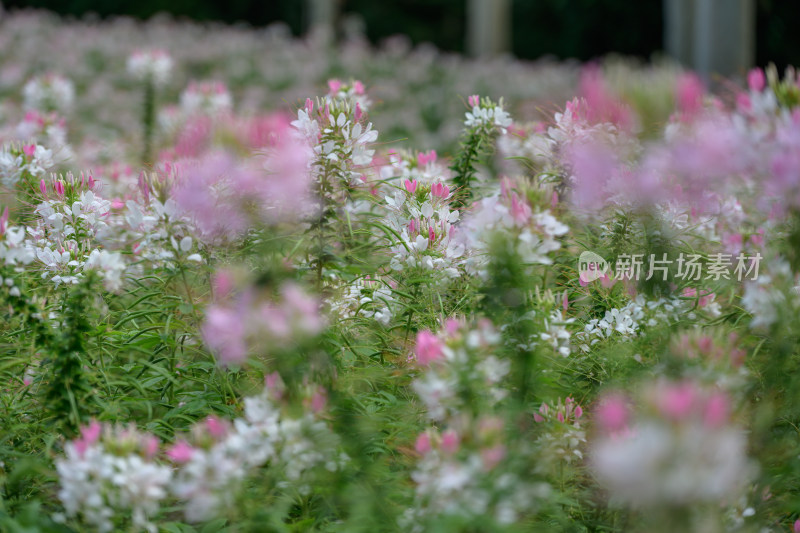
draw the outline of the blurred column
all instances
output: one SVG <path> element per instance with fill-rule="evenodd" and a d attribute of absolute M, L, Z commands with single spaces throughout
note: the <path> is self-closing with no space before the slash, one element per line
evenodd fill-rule
<path fill-rule="evenodd" d="M 467 11 L 467 52 L 473 56 L 491 56 L 511 51 L 511 0 L 468 0 Z"/>
<path fill-rule="evenodd" d="M 339 0 L 306 0 L 308 29 L 317 32 L 321 31 L 332 38 L 335 33 L 336 22 L 338 17 L 340 4 Z"/>
<path fill-rule="evenodd" d="M 707 80 L 714 74 L 730 77 L 744 74 L 753 65 L 755 54 L 755 0 L 665 0 L 664 7 L 665 30 L 664 34 L 665 48 L 670 55 L 688 67 L 696 71 Z"/>

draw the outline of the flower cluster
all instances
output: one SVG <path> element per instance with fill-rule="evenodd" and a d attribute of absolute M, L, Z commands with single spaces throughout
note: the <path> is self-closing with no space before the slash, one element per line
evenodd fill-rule
<path fill-rule="evenodd" d="M 216 302 L 207 308 L 202 331 L 206 344 L 214 351 L 223 365 L 242 365 L 249 355 L 264 356 L 269 348 L 285 348 L 303 341 L 319 333 L 325 324 L 320 314 L 320 304 L 317 299 L 307 294 L 297 285 L 288 282 L 280 287 L 279 297 L 272 301 L 261 298 L 256 287 L 248 287 L 235 292 L 231 273 L 224 271 L 216 273 Z"/>
<path fill-rule="evenodd" d="M 127 64 L 128 73 L 139 81 L 146 81 L 151 82 L 158 86 L 163 86 L 168 82 L 171 76 L 173 68 L 173 61 L 169 54 L 163 50 L 156 49 L 154 50 L 139 50 L 134 52 L 128 57 Z"/>
<path fill-rule="evenodd" d="M 244 399 L 244 416 L 228 423 L 211 416 L 192 430 L 192 444 L 184 440 L 178 442 L 167 451 L 167 455 L 180 466 L 170 489 L 176 497 L 186 502 L 184 512 L 187 520 L 194 522 L 206 520 L 224 513 L 233 502 L 243 480 L 263 467 L 267 467 L 267 474 L 283 489 L 291 487 L 305 493 L 310 491 L 309 483 L 316 468 L 336 471 L 347 457 L 337 451 L 337 438 L 318 417 L 325 404 L 324 393 L 314 387 L 310 402 L 311 408 L 299 417 L 292 417 L 287 412 L 282 381 L 276 373 L 267 377 L 267 386 L 261 395 Z"/>
<path fill-rule="evenodd" d="M 24 104 L 25 109 L 31 111 L 47 112 L 56 111 L 62 113 L 71 109 L 74 99 L 74 87 L 71 81 L 64 77 L 57 74 L 49 73 L 29 80 L 23 88 Z"/>
<path fill-rule="evenodd" d="M 643 387 L 633 412 L 624 397 L 614 393 L 601 400 L 593 415 L 601 433 L 591 442 L 591 462 L 600 481 L 610 492 L 612 497 L 634 507 L 643 507 L 667 505 L 686 506 L 704 502 L 725 502 L 740 494 L 753 474 L 753 466 L 746 454 L 746 436 L 730 419 L 731 405 L 725 393 L 705 389 L 693 382 L 677 382 L 659 381 Z"/>
<path fill-rule="evenodd" d="M 159 448 L 159 441 L 150 434 L 139 432 L 135 428 L 93 422 L 81 430 L 81 437 L 65 444 L 65 456 L 55 461 L 60 483 L 59 496 L 68 517 L 81 516 L 85 522 L 101 533 L 117 531 L 120 523 L 128 517 L 133 527 L 153 533 L 158 532 L 158 527 L 150 520 L 158 513 L 161 501 L 167 497 L 172 471 L 169 467 L 159 464 L 154 460 Z"/>

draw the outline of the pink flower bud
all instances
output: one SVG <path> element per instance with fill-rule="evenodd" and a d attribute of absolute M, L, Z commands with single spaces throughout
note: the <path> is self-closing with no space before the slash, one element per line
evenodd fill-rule
<path fill-rule="evenodd" d="M 0 236 L 4 235 L 7 227 L 7 225 L 9 218 L 9 211 L 7 205 L 4 209 L 2 216 L 0 216 Z"/>
<path fill-rule="evenodd" d="M 360 120 L 363 114 L 361 107 L 359 103 L 356 103 L 356 105 L 354 113 L 354 117 L 356 121 Z"/>
<path fill-rule="evenodd" d="M 158 450 L 159 446 L 159 439 L 152 435 L 145 435 L 143 442 L 143 448 L 146 458 L 151 459 L 155 456 Z"/>
<path fill-rule="evenodd" d="M 410 180 L 405 180 L 404 185 L 407 191 L 413 194 L 417 191 L 418 183 L 416 179 L 412 181 Z"/>
<path fill-rule="evenodd" d="M 574 410 L 575 418 L 577 419 L 581 418 L 583 414 L 583 410 L 581 406 L 579 405 L 577 405 Z"/>
<path fill-rule="evenodd" d="M 442 342 L 429 330 L 418 331 L 416 342 L 416 357 L 419 364 L 426 366 L 439 359 L 443 356 Z"/>
<path fill-rule="evenodd" d="M 365 88 L 362 82 L 356 79 L 353 83 L 353 88 L 354 92 L 358 95 L 362 95 L 365 94 Z"/>
<path fill-rule="evenodd" d="M 306 112 L 310 115 L 312 113 L 314 105 L 311 99 L 307 98 L 305 102 L 305 108 Z"/>
<path fill-rule="evenodd" d="M 35 153 L 36 145 L 34 144 L 30 144 L 32 145 L 26 145 L 22 147 L 23 152 L 26 156 L 31 158 L 33 157 Z"/>
<path fill-rule="evenodd" d="M 94 444 L 99 438 L 102 430 L 102 426 L 97 420 L 92 420 L 88 426 L 84 426 L 80 428 L 81 435 L 83 440 L 89 445 Z"/>
<path fill-rule="evenodd" d="M 441 447 L 442 451 L 448 454 L 453 454 L 457 452 L 459 448 L 460 444 L 460 440 L 458 434 L 453 430 L 449 430 L 442 433 Z"/>
<path fill-rule="evenodd" d="M 226 430 L 225 426 L 220 419 L 214 416 L 210 416 L 205 420 L 205 425 L 208 432 L 214 439 L 220 439 L 225 436 Z"/>
<path fill-rule="evenodd" d="M 468 97 L 468 103 L 470 107 L 475 107 L 479 106 L 480 102 L 480 99 L 478 95 L 472 95 Z"/>
<path fill-rule="evenodd" d="M 795 521 L 793 527 L 793 532 L 796 533 L 800 533 L 800 519 L 799 519 Z"/>
<path fill-rule="evenodd" d="M 40 182 L 40 190 L 42 194 L 42 195 L 46 197 L 47 193 L 47 189 L 46 184 L 44 179 L 41 179 Z"/>
<path fill-rule="evenodd" d="M 431 449 L 431 440 L 429 434 L 425 432 L 419 435 L 416 440 L 415 445 L 415 450 L 419 453 L 423 455 L 427 454 Z"/>
<path fill-rule="evenodd" d="M 62 180 L 57 180 L 54 185 L 55 192 L 60 196 L 64 196 L 65 192 L 65 189 L 64 184 Z"/>
<path fill-rule="evenodd" d="M 416 231 L 416 224 L 414 219 L 412 219 L 409 223 L 409 232 L 410 234 L 414 234 Z"/>
<path fill-rule="evenodd" d="M 341 81 L 337 79 L 332 79 L 327 81 L 330 93 L 334 93 L 333 94 L 337 93 L 340 89 L 342 85 Z"/>
<path fill-rule="evenodd" d="M 433 227 L 429 227 L 429 242 L 432 243 L 435 239 L 435 233 Z"/>
<path fill-rule="evenodd" d="M 690 382 L 676 385 L 668 385 L 661 392 L 658 402 L 658 406 L 662 413 L 669 418 L 678 421 L 683 419 L 691 412 L 697 396 L 695 388 Z"/>
<path fill-rule="evenodd" d="M 180 464 L 190 461 L 195 449 L 184 440 L 179 441 L 166 451 L 166 455 L 173 461 Z"/>
<path fill-rule="evenodd" d="M 691 117 L 698 113 L 702 107 L 702 101 L 704 93 L 704 88 L 701 80 L 694 74 L 682 74 L 678 79 L 676 89 L 676 99 L 678 109 L 687 116 Z"/>
<path fill-rule="evenodd" d="M 485 449 L 481 451 L 481 457 L 485 470 L 491 470 L 500 463 L 506 454 L 506 448 L 502 445 L 498 445 L 491 448 Z"/>
<path fill-rule="evenodd" d="M 621 396 L 615 394 L 604 399 L 598 407 L 595 413 L 595 418 L 600 426 L 607 431 L 612 432 L 621 431 L 627 427 L 629 414 L 625 399 Z"/>
<path fill-rule="evenodd" d="M 322 389 L 318 387 L 311 399 L 311 408 L 314 413 L 319 413 L 325 409 L 327 402 L 327 397 L 326 392 Z"/>
<path fill-rule="evenodd" d="M 88 185 L 89 189 L 94 189 L 95 183 L 95 181 L 92 174 L 90 172 L 88 179 Z"/>
<path fill-rule="evenodd" d="M 758 92 L 762 91 L 765 87 L 766 83 L 766 79 L 763 70 L 757 67 L 751 70 L 748 74 L 748 84 L 749 88 L 753 91 Z"/>
<path fill-rule="evenodd" d="M 710 397 L 707 402 L 705 407 L 704 418 L 706 425 L 713 427 L 718 427 L 724 424 L 728 418 L 729 406 L 727 397 L 721 393 L 717 393 Z"/>

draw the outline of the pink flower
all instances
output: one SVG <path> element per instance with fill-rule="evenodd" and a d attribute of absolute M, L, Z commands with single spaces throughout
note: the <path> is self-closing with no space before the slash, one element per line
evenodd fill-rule
<path fill-rule="evenodd" d="M 7 206 L 4 209 L 2 216 L 0 216 L 0 236 L 4 236 L 7 226 L 7 225 L 9 218 L 9 210 Z"/>
<path fill-rule="evenodd" d="M 416 192 L 418 184 L 417 180 L 416 179 L 412 181 L 410 180 L 405 180 L 404 185 L 407 191 L 412 194 Z"/>
<path fill-rule="evenodd" d="M 342 86 L 342 82 L 340 80 L 336 79 L 332 79 L 327 82 L 329 89 L 330 93 L 334 94 L 338 92 Z"/>
<path fill-rule="evenodd" d="M 173 461 L 180 464 L 190 461 L 195 451 L 195 449 L 184 440 L 179 441 L 167 450 L 166 455 Z"/>
<path fill-rule="evenodd" d="M 727 397 L 723 393 L 718 393 L 711 396 L 706 403 L 704 415 L 704 420 L 707 425 L 713 427 L 718 427 L 723 425 L 726 421 L 728 417 L 729 405 Z"/>
<path fill-rule="evenodd" d="M 201 329 L 204 340 L 209 347 L 218 354 L 220 361 L 223 365 L 240 364 L 244 362 L 247 356 L 247 346 L 245 336 L 245 317 L 240 313 L 232 309 L 212 304 L 206 311 L 205 321 Z"/>
<path fill-rule="evenodd" d="M 365 88 L 362 82 L 356 79 L 353 83 L 353 89 L 356 95 L 361 95 L 365 94 Z"/>
<path fill-rule="evenodd" d="M 155 456 L 158 451 L 159 446 L 159 442 L 158 438 L 152 435 L 148 434 L 143 436 L 143 450 L 145 454 L 146 458 L 151 459 Z"/>
<path fill-rule="evenodd" d="M 502 445 L 497 445 L 487 449 L 481 450 L 481 457 L 485 470 L 491 470 L 502 461 L 506 454 L 506 448 Z"/>
<path fill-rule="evenodd" d="M 431 192 L 433 196 L 438 197 L 445 199 L 449 196 L 449 187 L 441 183 L 434 183 L 431 188 Z"/>
<path fill-rule="evenodd" d="M 317 387 L 312 397 L 310 405 L 311 409 L 315 413 L 319 413 L 324 410 L 327 404 L 327 395 L 324 389 Z"/>
<path fill-rule="evenodd" d="M 747 77 L 748 83 L 749 88 L 753 91 L 757 92 L 761 92 L 765 87 L 766 83 L 766 79 L 763 70 L 760 68 L 756 67 L 749 72 Z"/>
<path fill-rule="evenodd" d="M 431 440 L 429 434 L 426 432 L 422 432 L 417 438 L 415 444 L 415 450 L 420 454 L 424 455 L 431 451 Z"/>
<path fill-rule="evenodd" d="M 356 103 L 356 106 L 354 112 L 354 117 L 355 121 L 359 121 L 361 118 L 363 114 L 363 112 L 361 108 L 360 103 Z"/>
<path fill-rule="evenodd" d="M 32 158 L 35 153 L 36 147 L 35 143 L 30 145 L 24 145 L 22 148 L 23 152 L 27 157 Z"/>
<path fill-rule="evenodd" d="M 622 396 L 614 394 L 603 399 L 595 412 L 595 418 L 600 426 L 605 430 L 609 432 L 618 432 L 627 428 L 629 416 L 628 408 L 625 400 Z"/>
<path fill-rule="evenodd" d="M 453 454 L 457 452 L 460 446 L 460 440 L 458 434 L 453 430 L 447 430 L 442 434 L 441 447 L 442 451 L 448 454 Z"/>
<path fill-rule="evenodd" d="M 65 189 L 64 184 L 62 180 L 56 180 L 54 184 L 54 189 L 55 191 L 58 195 L 63 197 L 65 193 Z"/>
<path fill-rule="evenodd" d="M 209 434 L 215 439 L 219 439 L 223 438 L 227 434 L 227 430 L 223 422 L 217 417 L 212 415 L 207 418 L 205 422 L 205 426 Z"/>
<path fill-rule="evenodd" d="M 520 200 L 516 193 L 513 193 L 511 199 L 511 210 L 512 216 L 518 225 L 523 226 L 527 224 L 531 216 L 531 209 L 527 202 Z"/>
<path fill-rule="evenodd" d="M 468 97 L 468 103 L 470 107 L 478 107 L 480 104 L 480 97 L 477 95 L 472 95 Z"/>
<path fill-rule="evenodd" d="M 699 77 L 691 72 L 680 76 L 677 81 L 676 86 L 676 101 L 678 109 L 688 118 L 695 116 L 702 108 L 702 101 L 704 93 L 704 87 Z"/>
<path fill-rule="evenodd" d="M 697 392 L 691 383 L 685 383 L 674 385 L 667 385 L 660 393 L 658 400 L 658 407 L 665 416 L 677 421 L 684 419 L 691 411 L 697 397 Z"/>
<path fill-rule="evenodd" d="M 799 519 L 795 521 L 793 527 L 793 532 L 796 533 L 800 533 L 800 519 Z"/>
<path fill-rule="evenodd" d="M 416 357 L 419 364 L 426 366 L 443 357 L 443 349 L 441 341 L 432 333 L 428 330 L 418 331 L 416 342 Z"/>

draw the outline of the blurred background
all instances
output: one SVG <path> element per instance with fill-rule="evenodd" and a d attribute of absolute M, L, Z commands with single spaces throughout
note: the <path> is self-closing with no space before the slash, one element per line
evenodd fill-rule
<path fill-rule="evenodd" d="M 63 15 L 78 17 L 127 15 L 144 20 L 164 11 L 178 18 L 264 26 L 278 22 L 285 23 L 294 35 L 303 35 L 313 24 L 330 22 L 337 34 L 362 30 L 374 44 L 391 35 L 406 34 L 414 44 L 428 42 L 443 50 L 470 54 L 508 52 L 521 59 L 534 59 L 546 56 L 562 59 L 592 60 L 612 52 L 648 59 L 664 51 L 699 71 L 715 70 L 726 75 L 737 74 L 729 71 L 774 61 L 780 69 L 790 64 L 800 64 L 800 34 L 792 29 L 792 22 L 800 20 L 800 2 L 785 0 L 480 0 L 198 0 L 4 0 L 5 8 L 44 8 Z M 730 67 L 714 56 L 722 53 L 739 56 Z M 704 36 L 722 50 L 701 50 Z"/>

